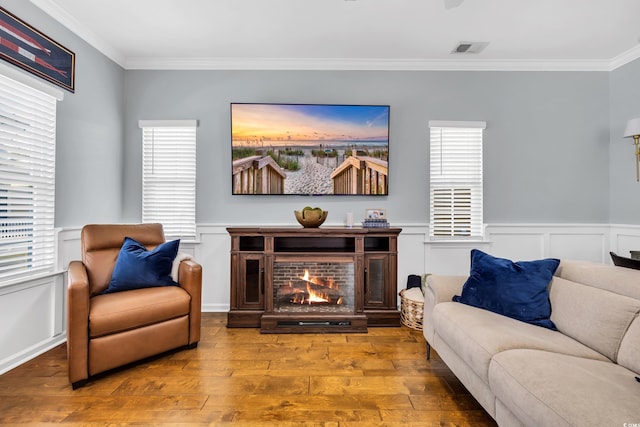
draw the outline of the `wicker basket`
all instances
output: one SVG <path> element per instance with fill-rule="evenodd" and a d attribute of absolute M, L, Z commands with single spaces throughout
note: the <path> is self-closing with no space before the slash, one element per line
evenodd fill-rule
<path fill-rule="evenodd" d="M 407 327 L 421 331 L 423 327 L 424 302 L 412 300 L 404 296 L 406 289 L 403 289 L 399 294 L 401 298 L 401 322 Z"/>

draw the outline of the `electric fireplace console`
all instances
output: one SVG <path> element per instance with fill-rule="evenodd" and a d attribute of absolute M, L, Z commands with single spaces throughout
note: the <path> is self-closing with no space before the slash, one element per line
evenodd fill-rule
<path fill-rule="evenodd" d="M 227 327 L 260 327 L 263 333 L 367 332 L 367 326 L 400 326 L 400 314 L 397 307 L 397 238 L 401 228 L 322 227 L 318 228 L 278 227 L 227 227 L 231 240 L 231 274 L 230 305 Z"/>

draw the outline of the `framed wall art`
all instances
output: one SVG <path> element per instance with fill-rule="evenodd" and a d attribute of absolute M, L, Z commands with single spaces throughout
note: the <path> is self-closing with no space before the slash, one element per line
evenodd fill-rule
<path fill-rule="evenodd" d="M 390 106 L 385 105 L 309 104 L 256 103 L 231 103 L 232 183 L 232 195 L 333 195 L 388 196 L 389 125 Z"/>
<path fill-rule="evenodd" d="M 75 54 L 71 51 L 34 28 L 0 6 L 0 57 L 5 60 L 46 80 L 73 92 L 75 91 Z"/>

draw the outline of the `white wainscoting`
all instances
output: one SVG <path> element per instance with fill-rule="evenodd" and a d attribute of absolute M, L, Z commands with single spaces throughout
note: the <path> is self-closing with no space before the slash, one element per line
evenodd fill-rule
<path fill-rule="evenodd" d="M 564 224 L 490 224 L 486 226 L 486 239 L 481 242 L 434 242 L 428 238 L 428 224 L 392 224 L 403 229 L 398 242 L 398 291 L 405 287 L 408 275 L 426 273 L 467 275 L 470 249 L 477 248 L 496 256 L 519 260 L 528 260 L 549 257 L 577 259 L 606 263 L 610 263 L 609 250 L 628 257 L 631 250 L 640 250 L 640 225 Z M 0 317 L 3 327 L 0 333 L 0 374 L 65 341 L 66 274 L 60 274 L 8 286 L 0 285 Z M 202 310 L 209 312 L 224 312 L 228 310 L 230 293 L 230 240 L 224 224 L 199 224 L 197 242 L 182 242 L 180 250 L 190 254 L 203 265 L 203 291 Z M 70 261 L 80 258 L 80 227 L 59 229 L 57 265 L 64 272 Z"/>
<path fill-rule="evenodd" d="M 425 241 L 425 271 L 434 274 L 446 274 L 463 275 L 468 274 L 470 263 L 470 249 L 477 248 L 495 256 L 518 260 L 530 260 L 550 257 L 562 259 L 572 259 L 606 263 L 610 262 L 609 250 L 618 250 L 625 256 L 629 257 L 629 251 L 622 249 L 617 239 L 611 239 L 611 227 L 607 225 L 561 224 L 491 224 L 486 226 L 485 241 L 472 243 Z M 636 247 L 640 247 L 640 227 L 622 227 L 629 236 L 635 236 Z M 629 243 L 629 248 L 634 245 Z"/>

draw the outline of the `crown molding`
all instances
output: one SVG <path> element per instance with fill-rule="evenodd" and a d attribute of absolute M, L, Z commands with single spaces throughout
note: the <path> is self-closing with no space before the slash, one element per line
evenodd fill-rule
<path fill-rule="evenodd" d="M 610 72 L 637 59 L 640 58 L 640 45 L 639 45 L 617 56 L 610 61 L 611 63 Z"/>
<path fill-rule="evenodd" d="M 426 71 L 431 70 L 454 71 L 610 71 L 610 61 L 604 60 L 575 61 L 537 60 L 437 60 L 415 59 L 373 59 L 365 58 L 361 59 L 329 58 L 215 58 L 198 57 L 194 58 L 126 58 L 124 65 L 124 69 L 137 70 L 340 70 L 403 71 Z"/>
<path fill-rule="evenodd" d="M 83 40 L 120 66 L 124 68 L 125 56 L 112 46 L 97 35 L 87 27 L 72 16 L 64 9 L 59 6 L 51 0 L 30 0 L 32 4 L 39 8 Z"/>
<path fill-rule="evenodd" d="M 394 71 L 611 71 L 640 58 L 640 45 L 633 48 L 611 59 L 597 60 L 513 60 L 481 59 L 476 57 L 472 59 L 431 59 L 323 58 L 223 58 L 207 57 L 171 58 L 127 57 L 88 28 L 51 0 L 29 0 L 35 5 L 114 62 L 126 70 L 321 70 Z"/>

